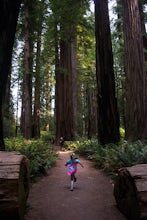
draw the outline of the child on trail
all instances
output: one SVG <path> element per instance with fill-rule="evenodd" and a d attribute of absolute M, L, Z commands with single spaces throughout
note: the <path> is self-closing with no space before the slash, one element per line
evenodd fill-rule
<path fill-rule="evenodd" d="M 77 171 L 77 164 L 80 164 L 82 168 L 83 167 L 84 169 L 84 167 L 77 158 L 76 159 L 74 152 L 72 155 L 71 153 L 70 160 L 67 161 L 65 165 L 66 166 L 68 167 L 68 175 L 71 176 L 70 189 L 72 192 L 74 187 L 74 182 L 76 182 L 77 178 L 76 179 L 75 174 Z"/>

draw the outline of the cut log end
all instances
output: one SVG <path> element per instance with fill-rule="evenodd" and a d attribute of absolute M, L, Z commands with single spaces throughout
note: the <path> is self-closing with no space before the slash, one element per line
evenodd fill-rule
<path fill-rule="evenodd" d="M 3 220 L 11 220 L 9 219 L 21 220 L 23 219 L 24 213 L 29 192 L 29 175 L 28 160 L 25 156 L 15 152 L 0 152 L 0 219 Z"/>
<path fill-rule="evenodd" d="M 120 169 L 118 172 L 118 176 L 115 182 L 114 187 L 114 195 L 117 205 L 119 209 L 127 218 L 128 219 L 132 220 L 147 219 L 147 164 L 139 164 L 134 166 Z"/>

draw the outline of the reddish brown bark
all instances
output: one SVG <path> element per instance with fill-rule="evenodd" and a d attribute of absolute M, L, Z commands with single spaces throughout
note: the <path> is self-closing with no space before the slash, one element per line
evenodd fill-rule
<path fill-rule="evenodd" d="M 144 62 L 143 45 L 141 31 L 140 17 L 139 13 L 138 2 L 137 0 L 124 0 L 123 3 L 124 34 L 124 38 L 125 54 L 124 53 L 125 60 L 126 85 L 126 123 L 125 121 L 126 127 L 126 139 L 128 140 L 135 141 L 139 139 L 145 139 L 144 132 L 146 122 L 146 118 L 145 113 L 146 115 L 145 94 L 145 77 Z"/>
<path fill-rule="evenodd" d="M 25 81 L 24 85 L 25 85 L 24 93 L 25 97 L 24 112 L 24 135 L 26 139 L 28 139 L 32 138 L 32 83 L 31 66 L 31 50 L 30 33 L 30 23 L 29 21 L 30 17 L 29 2 L 28 0 L 25 0 L 25 5 L 24 3 L 25 9 L 25 78 L 24 76 Z"/>
<path fill-rule="evenodd" d="M 110 29 L 108 9 L 108 1 L 99 0 L 95 0 L 95 14 L 96 36 L 96 74 L 97 78 L 98 96 L 98 138 L 101 144 L 115 143 L 119 141 L 119 118 L 117 106 L 117 101 L 115 95 L 115 83 L 113 65 L 113 60 L 112 47 Z"/>

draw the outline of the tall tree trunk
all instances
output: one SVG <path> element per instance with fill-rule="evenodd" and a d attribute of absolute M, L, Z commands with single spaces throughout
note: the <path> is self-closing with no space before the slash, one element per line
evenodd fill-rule
<path fill-rule="evenodd" d="M 147 4 L 146 0 L 142 1 L 144 0 L 138 0 L 138 4 L 140 17 L 141 25 L 141 31 L 143 35 L 146 35 L 145 20 L 145 14 L 143 10 L 144 6 L 144 4 Z"/>
<path fill-rule="evenodd" d="M 40 102 L 41 84 L 41 51 L 41 36 L 42 30 L 43 14 L 43 10 L 44 0 L 40 2 L 38 4 L 40 10 L 39 10 L 40 12 L 37 25 L 37 43 L 36 60 L 36 66 L 35 83 L 35 93 L 34 110 L 34 116 L 33 133 L 33 137 L 35 137 L 39 138 L 40 136 Z"/>
<path fill-rule="evenodd" d="M 10 87 L 11 89 L 11 73 L 9 73 L 7 83 L 5 95 L 5 99 L 3 105 L 3 113 L 4 121 L 7 121 L 7 126 L 5 126 L 5 123 L 3 129 L 4 133 L 4 137 L 6 137 L 10 135 L 12 135 L 12 128 L 11 130 L 12 126 L 11 128 L 12 123 L 13 113 L 12 101 L 11 97 L 12 97 L 11 91 Z"/>
<path fill-rule="evenodd" d="M 57 118 L 56 116 L 57 129 L 58 129 L 57 133 L 58 137 L 63 136 L 68 140 L 72 140 L 74 139 L 77 132 L 77 70 L 76 65 L 77 67 L 76 56 L 76 38 L 72 33 L 76 34 L 73 30 L 73 27 L 69 27 L 67 31 L 64 30 L 64 36 L 61 41 L 60 46 L 60 72 L 56 73 L 58 74 L 56 78 L 56 90 L 57 88 L 56 95 L 56 111 Z M 71 28 L 72 30 L 74 32 L 71 32 Z M 68 40 L 67 38 L 68 35 Z"/>
<path fill-rule="evenodd" d="M 75 35 L 72 39 L 71 44 L 71 68 L 72 76 L 71 74 L 72 83 L 71 81 L 72 87 L 72 101 L 73 101 L 71 109 L 72 107 L 73 109 L 73 116 L 72 118 L 73 122 L 73 126 L 72 130 L 73 134 L 72 135 L 74 140 L 77 134 L 77 48 L 76 50 L 77 46 L 77 39 Z"/>
<path fill-rule="evenodd" d="M 30 33 L 30 19 L 29 0 L 25 0 L 25 5 L 24 3 L 25 9 L 25 91 L 24 89 L 25 93 L 25 130 L 24 128 L 25 133 L 24 135 L 26 139 L 30 139 L 32 136 L 32 94 L 31 87 L 32 83 L 31 68 L 31 57 L 30 59 L 31 51 Z"/>
<path fill-rule="evenodd" d="M 33 133 L 33 137 L 35 137 L 39 138 L 40 136 L 40 89 L 41 85 L 40 70 L 41 72 L 40 67 L 41 50 L 41 36 L 40 34 L 42 33 L 38 33 L 37 41 L 37 45 L 36 60 L 36 66 L 35 83 L 35 92 L 34 109 L 34 116 Z"/>
<path fill-rule="evenodd" d="M 116 35 L 115 40 L 117 43 L 117 45 L 113 47 L 116 48 L 117 52 L 119 51 L 119 56 L 116 52 L 114 59 L 115 59 L 114 63 L 115 69 L 115 75 L 116 93 L 117 99 L 119 100 L 118 103 L 119 112 L 120 116 L 120 123 L 123 128 L 125 124 L 125 89 L 124 82 L 125 84 L 124 73 L 124 62 L 123 43 L 123 30 L 122 11 L 122 0 L 116 0 L 117 5 L 115 10 L 116 10 L 117 15 L 116 26 L 117 37 Z"/>
<path fill-rule="evenodd" d="M 140 16 L 141 24 L 141 31 L 143 38 L 143 42 L 144 54 L 145 70 L 146 74 L 145 72 L 146 79 L 145 77 L 145 93 L 146 91 L 145 98 L 145 103 L 146 107 L 145 108 L 147 112 L 147 85 L 146 87 L 147 83 L 147 64 L 146 66 L 147 60 L 147 36 L 146 29 L 145 25 L 146 21 L 144 10 L 145 4 L 147 4 L 146 0 L 140 0 L 138 1 L 139 7 Z M 146 135 L 147 133 L 147 114 L 145 114 L 146 116 L 145 121 L 146 119 L 146 123 L 145 123 L 146 125 L 144 131 L 145 137 L 147 137 Z"/>
<path fill-rule="evenodd" d="M 113 60 L 112 47 L 110 29 L 108 9 L 108 0 L 95 0 L 95 13 L 96 35 L 96 71 L 98 91 L 98 133 L 99 137 L 98 138 L 101 144 L 115 143 L 119 141 L 120 136 L 119 135 L 119 118 L 117 106 L 117 101 L 115 95 L 115 83 L 113 67 Z"/>
<path fill-rule="evenodd" d="M 62 39 L 60 48 L 61 52 L 60 59 L 60 64 L 62 71 L 61 75 L 62 85 L 60 93 L 61 97 L 60 98 L 60 107 L 59 105 L 60 111 L 60 130 L 61 136 L 65 136 L 67 140 L 72 140 L 73 136 L 72 131 L 73 124 L 72 121 L 73 113 L 72 102 L 73 104 L 72 95 L 71 72 L 71 44 L 65 40 L 63 40 Z"/>
<path fill-rule="evenodd" d="M 124 31 L 124 35 L 125 57 L 125 61 L 126 83 L 126 135 L 126 139 L 131 141 L 135 141 L 139 139 L 144 139 L 144 132 L 146 120 L 145 119 L 146 108 L 145 105 L 145 77 L 144 62 L 143 45 L 141 33 L 141 28 L 139 11 L 138 6 L 138 0 L 123 0 L 123 13 Z"/>
<path fill-rule="evenodd" d="M 87 83 L 87 90 L 86 88 L 87 92 L 86 90 L 87 96 L 87 107 L 88 111 L 87 118 L 87 133 L 88 139 L 91 139 L 92 135 L 92 108 L 91 95 L 89 86 Z"/>
<path fill-rule="evenodd" d="M 77 131 L 77 56 L 76 58 L 77 52 L 77 43 L 76 28 L 79 21 L 79 16 L 81 4 L 79 0 L 72 2 L 68 0 L 61 1 L 57 0 L 55 6 L 52 0 L 51 2 L 53 7 L 54 14 L 58 27 L 58 31 L 60 34 L 58 40 L 60 41 L 58 45 L 60 49 L 58 50 L 59 58 L 59 70 L 56 69 L 56 116 L 57 136 L 57 140 L 61 136 L 65 136 L 66 139 L 71 140 L 75 138 Z M 60 31 L 59 29 L 60 26 Z"/>
<path fill-rule="evenodd" d="M 97 113 L 96 115 L 97 109 L 97 98 L 95 94 L 95 91 L 92 87 L 91 89 L 89 85 L 87 82 L 86 95 L 86 104 L 85 109 L 87 109 L 85 120 L 85 132 L 84 132 L 87 136 L 88 139 L 90 139 L 94 136 L 96 135 L 97 131 Z"/>
<path fill-rule="evenodd" d="M 16 0 L 12 1 L 11 0 L 5 1 L 6 0 L 1 0 L 0 3 L 0 21 L 1 19 L 0 26 L 1 33 L 0 36 L 0 62 L 0 92 L 1 90 L 0 97 L 0 150 L 5 150 L 5 146 L 3 136 L 3 117 L 2 110 L 5 96 L 6 88 L 7 81 L 11 64 L 13 46 L 15 37 L 16 28 L 19 11 L 21 2 L 20 0 Z"/>
<path fill-rule="evenodd" d="M 60 79 L 61 81 L 61 75 L 59 71 L 59 52 L 58 48 L 59 48 L 57 29 L 57 24 L 55 24 L 55 35 L 54 33 L 55 39 L 55 43 L 54 41 L 55 45 L 55 78 L 56 82 L 55 87 L 55 114 L 56 118 L 55 116 L 56 132 L 56 142 L 59 143 L 59 140 L 62 135 L 61 136 L 60 121 L 60 113 L 61 109 L 59 108 L 61 100 L 60 101 L 59 93 L 61 96 L 60 91 L 61 91 L 63 90 L 59 88 L 62 86 Z"/>

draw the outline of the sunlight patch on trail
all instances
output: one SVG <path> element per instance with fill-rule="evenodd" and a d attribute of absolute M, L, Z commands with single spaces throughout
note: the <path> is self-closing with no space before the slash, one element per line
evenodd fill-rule
<path fill-rule="evenodd" d="M 60 154 L 69 154 L 73 153 L 73 151 L 59 151 Z"/>

